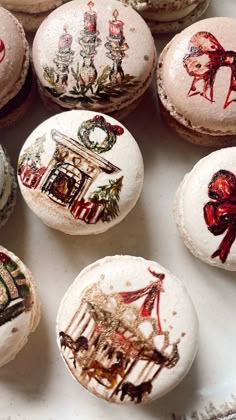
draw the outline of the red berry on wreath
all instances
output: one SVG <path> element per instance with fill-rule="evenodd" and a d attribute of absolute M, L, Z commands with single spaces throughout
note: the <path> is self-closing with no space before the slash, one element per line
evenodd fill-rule
<path fill-rule="evenodd" d="M 124 133 L 124 129 L 120 126 L 116 125 L 113 125 L 113 132 L 117 135 L 122 135 Z"/>

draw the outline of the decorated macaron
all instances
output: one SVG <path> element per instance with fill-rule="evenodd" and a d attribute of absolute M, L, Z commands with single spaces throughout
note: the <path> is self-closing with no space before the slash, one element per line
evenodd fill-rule
<path fill-rule="evenodd" d="M 14 171 L 10 164 L 9 160 L 6 154 L 1 145 L 0 146 L 0 228 L 6 223 L 10 216 L 14 208 L 15 203 L 16 199 L 16 183 L 15 178 Z"/>
<path fill-rule="evenodd" d="M 114 256 L 101 259 L 86 268 L 80 273 L 64 296 L 60 306 L 57 318 L 57 340 L 60 351 L 66 365 L 73 377 L 84 387 L 96 396 L 113 403 L 145 403 L 156 399 L 167 393 L 179 383 L 188 371 L 195 357 L 198 337 L 198 321 L 193 305 L 182 283 L 164 268 L 155 262 L 129 256 Z"/>
<path fill-rule="evenodd" d="M 29 61 L 29 49 L 27 41 L 25 37 L 24 31 L 20 23 L 7 10 L 0 7 L 0 23 L 1 27 L 0 38 L 0 128 L 13 124 L 26 112 L 31 102 L 32 94 L 33 93 L 32 70 Z"/>
<path fill-rule="evenodd" d="M 84 0 L 74 0 L 60 7 L 49 16 L 42 24 L 37 32 L 33 46 L 33 61 L 38 78 L 40 94 L 46 106 L 55 111 L 61 111 L 65 109 L 87 109 L 106 113 L 126 116 L 138 104 L 151 82 L 156 65 L 156 54 L 154 42 L 148 27 L 138 13 L 115 0 L 96 0 L 92 1 Z"/>
<path fill-rule="evenodd" d="M 0 246 L 0 338 L 0 367 L 13 360 L 18 353 L 27 342 L 29 334 L 35 330 L 38 324 L 40 316 L 39 301 L 31 273 L 21 260 L 11 252 Z"/>
<path fill-rule="evenodd" d="M 194 255 L 205 262 L 213 266 L 236 271 L 236 161 L 234 154 L 236 155 L 236 147 L 222 149 L 212 153 L 198 162 L 194 167 L 190 173 L 185 176 L 176 194 L 174 213 L 179 232 L 185 244 Z"/>
<path fill-rule="evenodd" d="M 1 6 L 9 10 L 21 23 L 26 31 L 36 31 L 42 22 L 48 15 L 50 13 L 57 7 L 70 0 L 9 0 L 0 0 L 0 6 Z"/>
<path fill-rule="evenodd" d="M 210 0 L 146 0 L 120 0 L 125 4 L 131 6 L 141 14 L 141 15 L 146 21 L 153 33 L 160 33 L 177 32 L 191 24 L 201 16 L 206 10 L 209 5 Z"/>
<path fill-rule="evenodd" d="M 235 123 L 236 113 L 236 97 L 235 92 L 236 81 L 235 76 L 236 68 L 235 64 L 236 54 L 234 42 L 236 34 L 236 19 L 218 17 L 200 21 L 194 24 L 175 37 L 167 46 L 160 57 L 157 76 L 158 80 L 158 88 L 162 111 L 164 116 L 171 127 L 176 130 L 178 134 L 187 140 L 198 145 L 219 147 L 236 145 L 236 127 Z"/>
<path fill-rule="evenodd" d="M 25 143 L 20 153 L 18 167 L 18 176 L 20 188 L 24 198 L 28 205 L 42 220 L 47 225 L 73 235 L 83 235 L 103 232 L 120 222 L 134 206 L 141 192 L 143 181 L 143 162 L 140 150 L 135 140 L 126 128 L 111 117 L 90 111 L 83 111 L 75 110 L 56 115 L 43 123 L 32 133 Z"/>

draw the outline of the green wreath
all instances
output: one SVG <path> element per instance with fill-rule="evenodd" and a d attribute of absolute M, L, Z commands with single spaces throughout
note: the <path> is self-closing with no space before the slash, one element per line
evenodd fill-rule
<path fill-rule="evenodd" d="M 89 120 L 82 123 L 78 130 L 78 137 L 85 147 L 98 153 L 103 153 L 111 150 L 115 143 L 117 139 L 117 135 L 121 135 L 124 131 L 122 127 L 117 125 L 112 125 L 106 121 L 104 117 L 97 114 L 94 118 Z M 91 132 L 92 132 L 96 129 L 94 128 L 98 128 L 104 131 L 106 135 L 104 140 L 100 143 L 97 141 L 91 141 L 90 136 Z"/>

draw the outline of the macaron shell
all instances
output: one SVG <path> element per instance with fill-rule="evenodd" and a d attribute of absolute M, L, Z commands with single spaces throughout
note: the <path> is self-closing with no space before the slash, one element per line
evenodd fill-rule
<path fill-rule="evenodd" d="M 174 38 L 166 48 L 162 56 L 162 68 L 161 70 L 164 88 L 169 103 L 168 107 L 172 110 L 172 115 L 176 117 L 182 124 L 189 126 L 195 130 L 213 135 L 226 134 L 234 134 L 236 130 L 235 117 L 236 113 L 235 96 L 234 89 L 228 98 L 231 81 L 231 70 L 233 67 L 232 61 L 234 56 L 236 29 L 235 20 L 228 18 L 211 18 L 196 23 L 185 30 Z M 212 60 L 220 66 L 214 67 Z M 204 78 L 203 73 L 205 76 L 206 84 L 204 88 Z M 210 80 L 211 76 L 213 79 L 212 87 Z M 210 69 L 213 69 L 214 75 L 212 73 Z M 213 51 L 215 56 L 211 55 Z"/>
<path fill-rule="evenodd" d="M 17 187 L 14 170 L 10 164 L 9 160 L 5 153 L 3 149 L 0 144 L 0 228 L 3 227 L 8 220 L 14 209 L 16 201 L 16 195 Z"/>
<path fill-rule="evenodd" d="M 1 367 L 13 359 L 26 343 L 28 339 L 28 335 L 35 330 L 39 322 L 40 316 L 40 310 L 39 301 L 31 273 L 23 263 L 11 252 L 0 246 L 0 256 L 5 255 L 11 260 L 7 269 L 1 261 L 0 266 L 0 278 L 3 278 L 7 286 L 12 297 L 4 308 L 0 308 L 0 335 L 1 339 L 0 352 L 0 367 Z M 0 279 L 1 294 L 1 305 L 3 305 L 4 295 L 5 292 Z M 17 265 L 17 269 L 13 272 L 10 266 L 12 260 Z M 24 286 L 24 291 L 20 292 L 16 290 L 16 284 L 19 289 Z M 24 297 L 17 298 L 16 293 L 22 293 Z M 29 295 L 25 296 L 26 290 L 26 286 L 28 291 Z"/>
<path fill-rule="evenodd" d="M 228 243 L 224 245 L 224 238 L 227 238 L 228 228 L 230 231 L 230 221 L 234 217 L 233 213 L 234 203 L 232 198 L 222 201 L 219 196 L 218 198 L 211 197 L 209 190 L 209 185 L 215 177 L 220 175 L 220 171 L 227 171 L 226 176 L 226 180 L 229 176 L 235 179 L 229 173 L 236 174 L 236 169 L 235 158 L 236 148 L 234 147 L 220 150 L 212 153 L 198 162 L 194 167 L 191 172 L 187 174 L 180 185 L 176 195 L 174 206 L 174 214 L 178 230 L 185 244 L 194 255 L 210 265 L 229 270 L 236 271 L 236 244 L 234 240 L 229 248 Z M 213 257 L 213 254 L 222 247 L 223 251 L 222 256 L 225 255 L 225 251 L 228 250 L 226 261 L 222 263 L 220 255 Z M 224 206 L 229 211 L 222 213 L 221 218 L 218 215 Z M 225 179 L 222 183 L 222 190 L 227 187 Z M 226 223 L 225 228 L 220 232 L 222 228 L 222 223 Z M 211 232 L 215 229 L 215 234 Z M 211 226 L 210 220 L 213 224 Z"/>
<path fill-rule="evenodd" d="M 17 0 L 0 0 L 0 5 L 10 10 L 18 12 L 35 13 L 39 13 L 48 11 L 59 6 L 63 3 L 63 0 L 25 0 L 21 1 Z"/>
<path fill-rule="evenodd" d="M 157 263 L 140 258 L 125 256 L 115 256 L 102 259 L 84 269 L 76 279 L 65 295 L 60 306 L 57 319 L 57 329 L 58 345 L 62 355 L 72 375 L 86 388 L 94 394 L 110 402 L 121 403 L 131 403 L 148 402 L 160 397 L 175 387 L 187 372 L 191 365 L 196 352 L 198 333 L 198 323 L 195 311 L 184 287 L 175 277 Z M 124 353 L 120 363 L 124 369 L 114 375 L 114 382 L 109 382 L 109 376 L 105 377 L 106 368 L 97 372 L 94 368 L 103 366 L 112 369 L 111 365 L 115 363 L 118 352 Z M 160 288 L 156 295 L 160 306 L 152 300 L 152 304 L 147 302 L 151 286 L 157 285 L 158 275 Z M 73 340 L 83 343 L 84 347 L 73 355 L 69 347 L 69 336 Z M 167 357 L 169 361 L 153 362 L 150 355 L 154 349 Z M 129 383 L 133 391 L 133 402 L 130 394 L 123 395 Z"/>
<path fill-rule="evenodd" d="M 1 26 L 0 43 L 1 47 L 0 56 L 0 109 L 19 92 L 25 81 L 29 65 L 29 53 L 27 41 L 26 41 L 23 29 L 19 22 L 6 10 L 0 7 L 0 18 Z"/>
<path fill-rule="evenodd" d="M 135 204 L 141 192 L 143 181 L 143 160 L 137 144 L 132 136 L 125 127 L 112 118 L 102 114 L 97 114 L 90 111 L 71 111 L 54 116 L 39 126 L 30 136 L 24 145 L 20 154 L 18 168 L 18 177 L 20 188 L 24 198 L 29 206 L 47 225 L 71 235 L 100 233 L 119 223 L 129 212 Z"/>
<path fill-rule="evenodd" d="M 76 0 L 62 6 L 53 12 L 41 25 L 36 35 L 33 46 L 33 61 L 38 78 L 45 91 L 53 101 L 67 108 L 80 108 L 88 107 L 89 109 L 109 113 L 126 106 L 131 103 L 144 93 L 151 81 L 153 72 L 155 68 L 156 56 L 154 42 L 149 29 L 141 17 L 132 8 L 128 8 L 118 2 L 111 0 L 108 5 L 106 0 L 90 2 L 90 8 L 86 0 Z M 96 20 L 96 40 L 93 40 L 91 54 L 86 51 L 86 37 L 91 36 L 84 30 L 88 13 L 93 13 Z M 114 38 L 109 35 L 111 31 L 121 31 L 123 27 L 123 37 L 120 41 L 119 52 L 120 59 L 116 73 L 113 60 L 109 48 L 117 48 L 118 37 Z M 59 67 L 63 54 L 67 56 L 68 68 L 63 70 Z M 69 46 L 64 46 L 65 37 L 70 38 Z M 112 27 L 112 21 L 117 22 Z"/>
<path fill-rule="evenodd" d="M 177 10 L 196 4 L 201 2 L 201 0 L 149 0 L 120 0 L 126 5 L 133 6 L 136 10 L 141 11 L 145 10 L 154 9 L 167 10 L 165 11 L 172 10 Z"/>

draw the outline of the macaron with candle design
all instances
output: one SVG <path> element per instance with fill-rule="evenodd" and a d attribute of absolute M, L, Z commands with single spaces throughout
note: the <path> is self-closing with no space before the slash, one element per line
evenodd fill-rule
<path fill-rule="evenodd" d="M 72 235 L 98 234 L 107 230 L 121 221 L 129 213 L 136 203 L 142 189 L 144 172 L 142 156 L 136 141 L 125 127 L 112 118 L 103 114 L 87 111 L 74 110 L 57 115 L 42 123 L 27 139 L 20 153 L 18 165 L 18 178 L 21 191 L 25 200 L 29 206 L 44 223 L 51 227 Z"/>
<path fill-rule="evenodd" d="M 10 164 L 9 160 L 4 150 L 0 144 L 0 228 L 6 223 L 10 216 L 14 208 L 16 199 L 16 187 L 17 189 L 14 171 Z"/>
<path fill-rule="evenodd" d="M 29 334 L 35 330 L 38 325 L 40 317 L 40 313 L 39 300 L 32 275 L 28 269 L 20 259 L 11 252 L 0 246 L 0 367 L 13 360 L 26 343 L 28 339 Z"/>
<path fill-rule="evenodd" d="M 162 113 L 168 124 L 184 139 L 198 145 L 220 147 L 236 145 L 236 77 L 236 52 L 235 48 L 236 26 L 236 19 L 217 17 L 204 20 L 194 24 L 175 37 L 166 47 L 160 56 L 157 73 L 158 89 Z"/>
<path fill-rule="evenodd" d="M 225 148 L 212 153 L 198 162 L 190 172 L 185 176 L 178 189 L 176 195 L 174 209 L 174 213 L 178 230 L 185 244 L 194 255 L 210 265 L 232 271 L 236 271 L 236 162 L 235 158 L 236 154 L 236 147 Z"/>
<path fill-rule="evenodd" d="M 29 59 L 29 48 L 23 28 L 16 18 L 5 9 L 0 6 L 0 25 L 1 29 L 0 36 L 0 129 L 13 124 L 25 114 L 31 103 L 33 92 L 33 81 L 32 70 Z"/>
<path fill-rule="evenodd" d="M 39 91 L 44 102 L 47 107 L 57 112 L 67 109 L 85 109 L 102 112 L 122 118 L 135 108 L 150 85 L 156 65 L 156 52 L 153 38 L 148 27 L 138 13 L 115 0 L 96 0 L 92 1 L 84 0 L 74 0 L 60 7 L 49 16 L 47 20 L 43 22 L 36 34 L 33 46 L 33 61 L 38 80 Z"/>
<path fill-rule="evenodd" d="M 120 0 L 126 5 L 132 6 L 136 10 L 137 10 L 146 21 L 153 33 L 160 33 L 177 32 L 190 25 L 202 15 L 203 15 L 209 6 L 210 0 L 140 0 Z"/>

